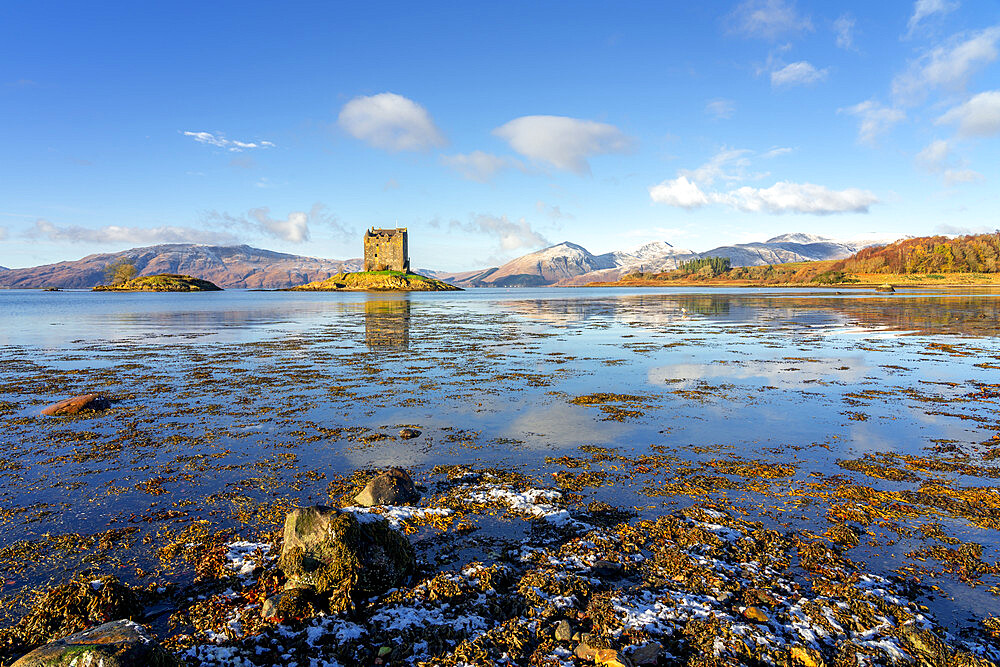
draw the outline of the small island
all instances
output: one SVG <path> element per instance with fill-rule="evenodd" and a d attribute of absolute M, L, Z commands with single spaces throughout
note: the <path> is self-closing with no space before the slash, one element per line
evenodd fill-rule
<path fill-rule="evenodd" d="M 371 229 L 367 230 L 363 238 L 364 254 L 363 272 L 341 272 L 326 279 L 291 288 L 294 291 L 460 291 L 462 289 L 442 281 L 410 272 L 408 252 L 408 232 L 406 228 L 384 229 Z"/>
<path fill-rule="evenodd" d="M 460 291 L 462 289 L 439 280 L 407 272 L 385 270 L 383 271 L 368 271 L 348 273 L 339 273 L 326 279 L 291 288 L 291 291 Z"/>
<path fill-rule="evenodd" d="M 159 274 L 148 276 L 137 277 L 119 283 L 95 286 L 92 291 L 139 292 L 188 292 L 221 291 L 220 287 L 209 281 L 186 275 L 170 274 Z"/>

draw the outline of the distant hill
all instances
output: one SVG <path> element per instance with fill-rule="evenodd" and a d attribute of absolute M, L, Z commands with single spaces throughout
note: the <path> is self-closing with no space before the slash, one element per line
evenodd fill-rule
<path fill-rule="evenodd" d="M 865 248 L 849 258 L 835 264 L 832 269 L 853 273 L 889 273 L 893 274 L 920 273 L 993 273 L 1000 271 L 1000 232 L 992 234 L 972 235 L 953 238 L 938 236 L 905 239 L 885 246 Z"/>
<path fill-rule="evenodd" d="M 66 288 L 91 288 L 103 282 L 105 266 L 115 261 L 126 260 L 136 265 L 139 276 L 162 274 L 185 274 L 208 280 L 223 288 L 285 288 L 325 279 L 342 271 L 356 271 L 362 269 L 362 259 L 330 260 L 286 254 L 243 245 L 233 246 L 212 246 L 192 244 L 165 244 L 127 250 L 122 252 L 95 254 L 76 261 L 70 261 L 29 268 L 7 270 L 0 274 L 0 286 L 19 288 L 57 287 Z"/>

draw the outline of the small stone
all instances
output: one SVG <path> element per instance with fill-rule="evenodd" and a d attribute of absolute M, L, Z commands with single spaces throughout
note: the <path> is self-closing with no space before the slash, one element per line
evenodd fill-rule
<path fill-rule="evenodd" d="M 556 627 L 554 636 L 557 641 L 571 641 L 573 636 L 572 629 L 569 621 L 564 619 L 559 622 Z"/>
<path fill-rule="evenodd" d="M 102 665 L 106 667 L 143 667 L 149 665 L 176 665 L 174 658 L 157 644 L 153 636 L 142 626 L 132 621 L 122 619 L 110 622 L 54 641 L 37 648 L 13 663 L 13 667 L 36 667 L 40 665 Z"/>
<path fill-rule="evenodd" d="M 790 647 L 790 656 L 793 664 L 803 667 L 824 667 L 824 662 L 820 653 L 814 649 L 797 645 Z"/>
<path fill-rule="evenodd" d="M 754 606 L 750 606 L 745 609 L 742 615 L 747 619 L 759 623 L 767 623 L 769 620 L 768 616 L 760 609 Z"/>
<path fill-rule="evenodd" d="M 733 597 L 733 593 L 725 591 L 715 596 L 715 600 L 721 603 L 725 603 Z"/>
<path fill-rule="evenodd" d="M 421 435 L 421 431 L 413 428 L 403 428 L 398 432 L 399 437 L 403 439 L 410 439 L 418 437 Z"/>
<path fill-rule="evenodd" d="M 598 649 L 593 659 L 597 665 L 607 667 L 632 667 L 631 661 L 623 656 L 620 656 L 618 651 L 611 649 Z"/>
<path fill-rule="evenodd" d="M 388 646 L 383 646 L 379 648 L 378 657 L 382 658 L 388 656 L 392 652 L 392 648 Z"/>
<path fill-rule="evenodd" d="M 399 468 L 393 468 L 378 475 L 371 480 L 362 491 L 355 496 L 355 502 L 364 507 L 370 507 L 378 505 L 395 505 L 408 504 L 418 501 L 420 496 L 407 472 Z"/>
<path fill-rule="evenodd" d="M 653 665 L 657 664 L 659 657 L 662 652 L 662 648 L 659 643 L 651 642 L 640 646 L 634 650 L 631 656 L 632 662 L 637 665 Z"/>
<path fill-rule="evenodd" d="M 101 394 L 92 393 L 84 395 L 72 397 L 58 402 L 48 406 L 41 411 L 41 415 L 52 416 L 56 416 L 73 415 L 91 412 L 99 412 L 110 408 L 110 401 Z"/>
<path fill-rule="evenodd" d="M 261 614 L 262 619 L 266 621 L 271 621 L 278 618 L 278 604 L 280 599 L 280 595 L 274 595 L 265 599 L 262 605 Z"/>
<path fill-rule="evenodd" d="M 592 568 L 592 572 L 601 579 L 617 579 L 622 575 L 623 567 L 620 563 L 612 561 L 599 560 L 594 563 Z"/>
<path fill-rule="evenodd" d="M 592 647 L 583 639 L 576 647 L 574 650 L 574 655 L 582 660 L 590 661 L 594 661 L 598 649 Z"/>

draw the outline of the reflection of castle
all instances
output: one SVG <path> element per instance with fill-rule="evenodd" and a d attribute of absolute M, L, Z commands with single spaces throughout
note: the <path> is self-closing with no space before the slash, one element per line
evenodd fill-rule
<path fill-rule="evenodd" d="M 387 270 L 409 272 L 408 241 L 407 228 L 387 229 L 371 229 L 367 230 L 363 238 L 364 246 L 364 271 L 383 271 Z"/>
<path fill-rule="evenodd" d="M 372 348 L 389 348 L 408 349 L 409 331 L 410 305 L 408 295 L 403 295 L 394 299 L 375 299 L 365 302 L 365 343 Z"/>

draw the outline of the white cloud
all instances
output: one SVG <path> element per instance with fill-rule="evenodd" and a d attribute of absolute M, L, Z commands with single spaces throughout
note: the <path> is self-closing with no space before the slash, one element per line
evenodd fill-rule
<path fill-rule="evenodd" d="M 8 230 L 5 226 L 0 226 L 0 241 L 5 240 L 8 236 Z"/>
<path fill-rule="evenodd" d="M 412 100 L 397 94 L 387 92 L 369 96 L 359 96 L 346 103 L 339 114 L 338 122 L 342 128 L 352 136 L 380 149 L 391 151 L 424 151 L 431 148 L 444 146 L 447 142 L 425 108 Z"/>
<path fill-rule="evenodd" d="M 524 171 L 524 165 L 520 161 L 510 157 L 498 156 L 478 150 L 468 154 L 445 155 L 441 157 L 441 163 L 457 171 L 464 177 L 470 180 L 481 182 L 488 182 L 501 171 L 508 168 L 515 168 Z"/>
<path fill-rule="evenodd" d="M 151 244 L 172 243 L 230 244 L 237 241 L 231 233 L 177 226 L 163 226 L 148 228 L 111 225 L 96 228 L 89 228 L 71 225 L 65 226 L 58 226 L 44 219 L 37 219 L 33 228 L 26 232 L 28 238 L 43 238 L 53 241 L 100 244 L 105 243 Z"/>
<path fill-rule="evenodd" d="M 649 193 L 652 200 L 657 203 L 663 203 L 673 206 L 689 209 L 698 208 L 708 204 L 709 199 L 699 186 L 684 176 L 680 176 L 672 180 L 666 180 L 657 185 L 649 187 Z"/>
<path fill-rule="evenodd" d="M 959 134 L 965 136 L 989 136 L 1000 133 L 1000 90 L 982 92 L 976 95 L 963 104 L 951 109 L 936 120 L 936 124 L 957 124 Z"/>
<path fill-rule="evenodd" d="M 853 188 L 837 191 L 818 185 L 807 183 L 779 182 L 769 188 L 759 189 L 746 186 L 717 197 L 718 200 L 745 212 L 764 212 L 772 214 L 792 213 L 822 215 L 841 213 L 867 213 L 870 206 L 878 202 L 878 198 L 870 191 Z"/>
<path fill-rule="evenodd" d="M 912 34 L 921 20 L 934 14 L 945 14 L 957 9 L 960 5 L 958 1 L 940 0 L 918 0 L 915 2 L 913 14 L 909 20 L 908 25 L 908 34 Z"/>
<path fill-rule="evenodd" d="M 835 20 L 833 24 L 833 29 L 836 35 L 835 43 L 838 47 L 846 50 L 850 50 L 854 48 L 854 30 L 856 22 L 854 18 L 849 14 L 844 14 Z"/>
<path fill-rule="evenodd" d="M 735 112 L 735 101 L 723 98 L 718 98 L 706 102 L 705 112 L 713 116 L 717 119 L 731 119 Z"/>
<path fill-rule="evenodd" d="M 196 142 L 217 147 L 226 149 L 232 152 L 240 152 L 245 149 L 271 148 L 276 145 L 269 141 L 249 142 L 227 139 L 221 134 L 216 135 L 208 132 L 200 131 L 196 132 L 190 131 L 182 131 L 183 136 L 192 137 Z"/>
<path fill-rule="evenodd" d="M 827 69 L 818 70 L 813 65 L 806 61 L 800 61 L 788 65 L 771 73 L 771 80 L 772 86 L 778 87 L 810 84 L 816 82 L 825 78 L 828 72 Z"/>
<path fill-rule="evenodd" d="M 308 224 L 308 214 L 304 212 L 291 212 L 285 220 L 270 218 L 268 206 L 249 210 L 249 216 L 256 220 L 261 230 L 267 235 L 293 243 L 299 243 L 309 240 L 310 236 Z"/>
<path fill-rule="evenodd" d="M 463 223 L 453 220 L 449 225 L 451 229 L 460 229 L 467 232 L 484 234 L 496 238 L 501 249 L 506 252 L 549 245 L 545 237 L 531 229 L 530 224 L 523 218 L 516 222 L 512 222 L 505 216 L 498 217 L 482 214 L 475 216 L 469 223 Z"/>
<path fill-rule="evenodd" d="M 916 161 L 922 166 L 930 171 L 939 171 L 943 169 L 951 154 L 951 146 L 948 141 L 940 140 L 935 140 L 929 144 L 917 154 Z"/>
<path fill-rule="evenodd" d="M 947 44 L 933 48 L 911 63 L 908 69 L 893 80 L 892 91 L 895 99 L 904 104 L 916 104 L 922 101 L 930 89 L 939 88 L 955 91 L 964 90 L 972 73 L 997 59 L 998 55 L 997 43 L 1000 38 L 1000 26 L 994 26 L 975 33 L 956 35 Z"/>
<path fill-rule="evenodd" d="M 591 173 L 587 158 L 595 155 L 632 152 L 635 142 L 613 125 L 586 120 L 557 116 L 536 115 L 517 118 L 495 129 L 493 134 L 507 141 L 515 151 L 526 157 L 555 167 L 580 173 Z"/>
<path fill-rule="evenodd" d="M 962 183 L 972 183 L 984 180 L 984 176 L 976 171 L 969 169 L 946 169 L 943 174 L 943 177 L 946 185 L 952 185 Z"/>
<path fill-rule="evenodd" d="M 812 25 L 809 19 L 799 15 L 793 2 L 786 2 L 782 0 L 745 0 L 733 12 L 729 18 L 731 26 L 734 30 L 747 36 L 774 39 L 788 33 L 795 33 L 812 30 Z"/>
<path fill-rule="evenodd" d="M 869 100 L 838 111 L 859 117 L 859 141 L 868 144 L 874 144 L 879 136 L 890 130 L 893 126 L 905 119 L 906 115 L 902 110 L 885 106 L 873 100 Z"/>
<path fill-rule="evenodd" d="M 649 188 L 650 196 L 654 202 L 689 209 L 697 208 L 713 203 L 726 205 L 745 212 L 777 214 L 790 213 L 824 215 L 840 213 L 867 213 L 870 206 L 878 202 L 878 198 L 872 192 L 854 188 L 837 191 L 819 185 L 804 183 L 779 182 L 768 188 L 741 187 L 724 193 L 706 193 L 685 177 L 681 176 Z"/>

